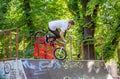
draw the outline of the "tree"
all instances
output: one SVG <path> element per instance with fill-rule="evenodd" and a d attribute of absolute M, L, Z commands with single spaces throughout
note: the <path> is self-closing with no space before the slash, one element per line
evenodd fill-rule
<path fill-rule="evenodd" d="M 29 0 L 24 0 L 25 13 L 26 17 L 26 21 L 25 21 L 27 25 L 29 32 L 29 34 L 33 34 L 34 33 L 33 29 L 32 16 L 30 14 L 31 7 L 30 6 Z"/>
<path fill-rule="evenodd" d="M 47 33 L 48 29 L 48 22 L 53 20 L 60 19 L 64 19 L 69 18 L 70 14 L 68 9 L 66 5 L 67 0 L 61 0 L 63 1 L 59 0 L 56 1 L 52 0 L 4 0 L 0 1 L 1 6 L 0 9 L 0 14 L 1 18 L 0 25 L 1 25 L 0 30 L 3 30 L 17 27 L 18 29 L 19 27 L 19 46 L 20 52 L 23 51 L 24 51 L 23 48 L 23 42 L 26 41 L 25 46 L 27 48 L 31 48 L 29 47 L 30 45 L 30 38 L 26 39 L 23 37 L 21 37 L 21 33 L 22 35 L 24 34 L 28 34 L 26 35 L 33 34 L 35 31 L 40 30 L 45 30 Z M 4 40 L 3 37 L 4 36 L 0 36 L 2 40 Z M 0 42 L 2 44 L 5 42 L 1 41 Z M 12 46 L 14 51 L 15 46 Z M 6 39 L 9 39 L 7 36 Z M 11 38 L 14 39 L 14 37 Z M 7 44 L 6 46 L 8 46 Z"/>
<path fill-rule="evenodd" d="M 6 27 L 7 23 L 6 25 L 5 20 L 6 19 L 5 15 L 7 12 L 7 6 L 11 0 L 4 0 L 0 1 L 0 18 L 1 16 L 0 21 L 1 19 L 0 26 L 3 26 L 1 27 L 0 27 L 1 29 L 5 29 L 3 28 Z"/>
<path fill-rule="evenodd" d="M 69 0 L 69 1 L 68 5 L 69 9 L 74 16 L 76 16 L 77 20 L 78 21 L 80 26 L 79 26 L 82 32 L 82 36 L 84 40 L 85 39 L 94 38 L 96 23 L 97 25 L 96 20 L 97 16 L 98 17 L 99 8 L 100 4 L 100 1 L 96 0 L 79 0 L 81 1 L 77 0 Z M 90 44 L 90 59 L 95 59 L 94 44 Z M 84 54 L 85 58 L 83 59 L 88 59 L 88 46 L 84 46 L 84 52 L 85 56 Z"/>
<path fill-rule="evenodd" d="M 100 19 L 101 25 L 102 25 L 104 26 L 100 29 L 102 29 L 99 33 L 103 35 L 104 45 L 104 47 L 105 59 L 108 60 L 113 57 L 118 58 L 114 56 L 116 56 L 115 50 L 118 50 L 118 54 L 119 52 L 119 43 L 120 39 L 119 41 L 120 33 L 119 34 L 120 30 L 120 17 L 119 19 L 120 15 L 119 13 L 120 11 L 119 12 L 120 5 L 119 7 L 120 1 L 118 0 L 116 0 L 112 1 L 114 0 L 107 1 L 109 0 L 105 1 L 101 8 L 102 9 L 101 11 L 101 15 Z"/>

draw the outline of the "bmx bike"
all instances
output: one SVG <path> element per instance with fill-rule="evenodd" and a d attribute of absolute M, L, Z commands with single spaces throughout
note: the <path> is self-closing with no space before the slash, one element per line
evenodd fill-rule
<path fill-rule="evenodd" d="M 67 55 L 67 53 L 64 47 L 65 47 L 65 43 L 59 41 L 59 39 L 57 40 L 53 38 L 49 38 L 48 36 L 52 36 L 55 34 L 48 34 L 42 30 L 38 30 L 40 31 L 36 31 L 34 34 L 34 37 L 35 41 L 39 44 L 48 44 L 49 42 L 50 46 L 54 47 L 53 54 L 54 57 L 59 60 L 63 60 L 66 59 Z M 57 46 L 56 47 L 56 45 L 57 45 Z"/>

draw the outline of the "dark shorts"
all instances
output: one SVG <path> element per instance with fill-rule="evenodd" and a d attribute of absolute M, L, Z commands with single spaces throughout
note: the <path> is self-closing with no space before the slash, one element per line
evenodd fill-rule
<path fill-rule="evenodd" d="M 49 31 L 51 31 L 54 35 L 54 37 L 52 38 L 56 39 L 60 38 L 60 33 L 57 28 L 55 31 L 51 30 L 48 26 Z M 66 36 L 66 32 L 65 30 L 64 37 Z"/>
<path fill-rule="evenodd" d="M 48 26 L 49 31 L 51 31 L 55 36 L 54 37 L 55 39 L 60 38 L 60 33 L 57 28 L 55 31 L 51 30 Z"/>

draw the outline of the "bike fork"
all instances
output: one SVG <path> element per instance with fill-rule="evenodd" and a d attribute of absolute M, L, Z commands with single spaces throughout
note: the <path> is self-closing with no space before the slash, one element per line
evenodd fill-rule
<path fill-rule="evenodd" d="M 63 48 L 62 46 L 59 51 L 59 55 L 60 54 Z"/>

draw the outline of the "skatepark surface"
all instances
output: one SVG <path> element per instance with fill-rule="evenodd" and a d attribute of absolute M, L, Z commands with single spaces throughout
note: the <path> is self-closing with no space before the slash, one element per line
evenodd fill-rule
<path fill-rule="evenodd" d="M 23 60 L 18 60 L 2 61 L 0 63 L 0 79 L 113 79 L 110 74 L 109 74 L 105 65 L 104 61 L 100 60 L 82 60 L 68 61 L 52 60 L 48 60 L 32 59 L 21 59 Z"/>

